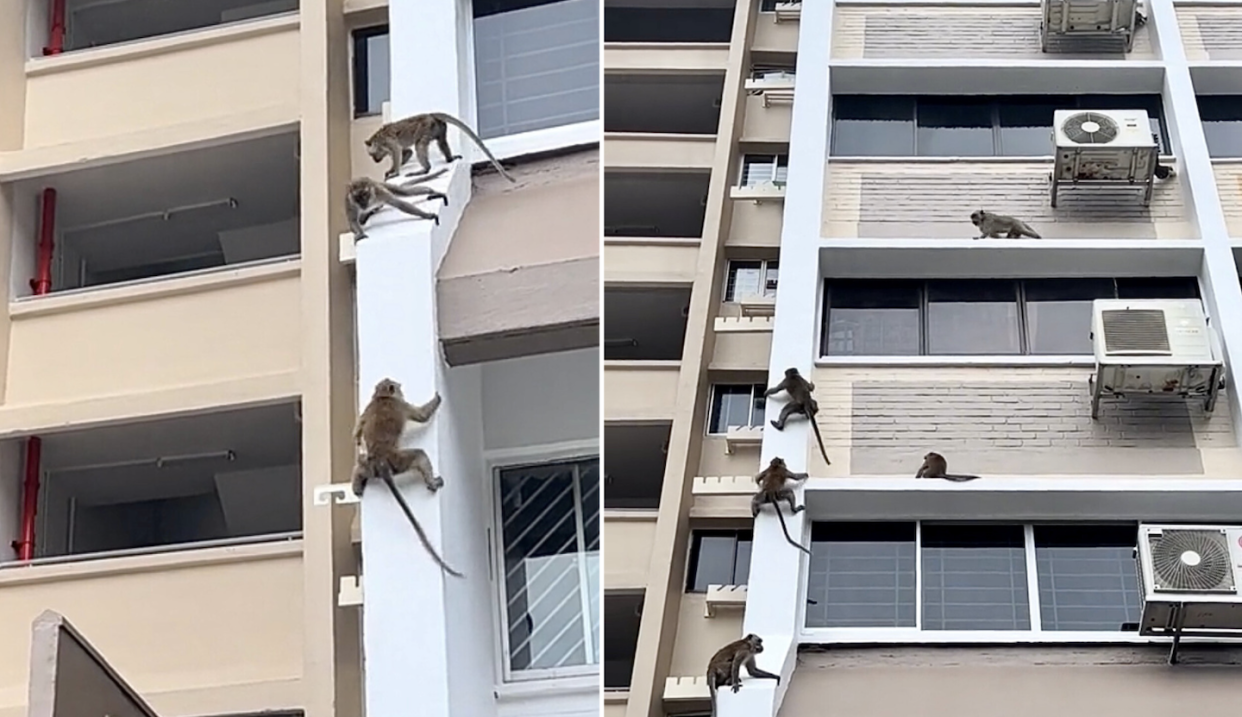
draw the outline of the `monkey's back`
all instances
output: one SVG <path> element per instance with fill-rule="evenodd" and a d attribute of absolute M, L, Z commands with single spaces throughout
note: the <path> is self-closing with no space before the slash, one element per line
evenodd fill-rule
<path fill-rule="evenodd" d="M 406 421 L 400 402 L 391 397 L 375 397 L 368 409 L 369 414 L 364 437 L 368 456 L 376 456 L 390 454 L 396 450 Z"/>
<path fill-rule="evenodd" d="M 374 134 L 373 138 L 391 138 L 407 146 L 413 144 L 419 137 L 434 137 L 445 133 L 447 129 L 446 123 L 433 115 L 425 114 L 420 114 L 392 122 L 381 126 Z"/>

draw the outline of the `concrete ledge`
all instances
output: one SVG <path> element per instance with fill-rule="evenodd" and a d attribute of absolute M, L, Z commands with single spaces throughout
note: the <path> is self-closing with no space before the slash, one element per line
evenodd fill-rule
<path fill-rule="evenodd" d="M 755 491 L 755 484 L 753 476 L 704 476 L 693 478 L 692 494 L 697 495 L 735 495 L 744 494 L 749 495 Z"/>
<path fill-rule="evenodd" d="M 748 593 L 747 586 L 727 585 L 709 585 L 707 591 L 705 599 L 705 617 L 710 618 L 715 617 L 716 610 L 723 608 L 730 609 L 744 609 Z"/>
<path fill-rule="evenodd" d="M 1132 94 L 1160 93 L 1163 89 L 1164 67 L 1161 61 L 1110 60 L 1092 61 L 1089 66 L 1078 60 L 1032 60 L 1010 61 L 989 58 L 975 60 L 925 58 L 895 60 L 838 60 L 831 63 L 830 82 L 834 94 L 880 93 L 891 94 L 947 94 L 964 87 L 970 87 L 972 92 L 982 94 L 1046 94 L 1063 92 L 1071 88 L 1080 93 L 1102 92 Z"/>

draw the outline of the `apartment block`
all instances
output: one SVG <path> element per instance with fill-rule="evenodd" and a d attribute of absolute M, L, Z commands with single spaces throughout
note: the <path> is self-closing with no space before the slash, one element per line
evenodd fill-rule
<path fill-rule="evenodd" d="M 1235 2 L 906 0 L 646 2 L 605 0 L 605 711 L 610 717 L 709 714 L 706 662 L 717 649 L 752 632 L 765 642 L 756 664 L 781 681 L 744 677 L 738 690 L 721 689 L 718 715 L 1052 714 L 1228 714 L 1242 665 L 1236 587 L 1242 559 L 1242 462 L 1233 358 L 1242 354 L 1241 236 L 1242 87 L 1237 70 L 1242 5 Z M 810 477 L 795 490 L 801 511 L 782 520 L 809 556 L 788 543 L 771 505 L 752 518 L 753 477 L 777 457 Z M 827 463 L 805 418 L 774 429 L 787 396 L 765 396 L 792 366 L 814 383 Z M 1040 235 L 980 239 L 970 215 L 980 210 L 1019 217 Z M 967 482 L 914 478 L 929 451 L 945 455 L 952 473 L 983 476 Z M 1127 346 L 1116 321 L 1155 321 Z M 1194 334 L 1198 359 L 1158 345 Z M 1129 147 L 1109 161 L 1099 146 Z"/>
<path fill-rule="evenodd" d="M 600 673 L 599 449 L 597 392 L 599 327 L 599 8 L 592 0 L 11 0 L 0 7 L 0 266 L 10 288 L 0 332 L 0 715 L 155 717 L 264 714 L 334 717 L 416 710 L 427 715 L 597 715 Z M 447 112 L 475 129 L 514 180 L 503 179 L 465 134 L 450 128 L 451 163 L 432 146 L 433 188 L 449 200 L 420 204 L 436 222 L 386 209 L 371 217 L 359 242 L 345 223 L 344 189 L 352 177 L 383 178 L 388 166 L 369 157 L 364 142 L 383 122 L 426 112 Z M 381 378 L 397 380 L 411 404 L 441 396 L 441 407 L 409 444 L 425 451 L 445 485 L 434 493 L 407 474 L 395 482 L 434 546 L 462 578 L 440 571 L 381 482 L 353 496 L 354 420 Z"/>

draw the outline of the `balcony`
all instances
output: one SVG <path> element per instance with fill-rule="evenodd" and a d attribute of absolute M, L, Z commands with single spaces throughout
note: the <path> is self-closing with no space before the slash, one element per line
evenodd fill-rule
<path fill-rule="evenodd" d="M 1049 204 L 1051 162 L 1023 161 L 941 161 L 925 159 L 881 159 L 829 161 L 822 231 L 823 237 L 965 239 L 979 235 L 968 217 L 981 207 L 1022 218 L 1045 239 L 1195 239 L 1197 233 L 1177 178 L 1156 182 L 1150 206 L 1142 207 L 1140 187 L 1087 186 L 1063 188 L 1055 210 Z"/>
<path fill-rule="evenodd" d="M 795 53 L 797 49 L 800 23 L 788 17 L 788 13 L 760 12 L 755 17 L 754 22 L 755 30 L 751 47 L 753 52 L 770 52 Z"/>
<path fill-rule="evenodd" d="M 81 146 L 103 139 L 150 145 L 153 131 L 161 141 L 172 135 L 181 141 L 199 140 L 226 133 L 245 132 L 299 121 L 300 54 L 299 19 L 295 12 L 245 20 L 247 10 L 257 12 L 274 6 L 210 0 L 152 14 L 146 4 L 130 0 L 114 3 L 69 3 L 69 29 L 65 53 L 46 57 L 36 56 L 27 62 L 25 149 L 71 143 Z M 281 5 L 296 9 L 296 0 L 284 0 Z M 31 3 L 45 9 L 48 3 Z M 221 18 L 237 20 L 220 24 Z"/>
<path fill-rule="evenodd" d="M 1132 52 L 1061 52 L 1046 54 L 1042 52 L 1040 32 L 1041 10 L 1037 3 L 1018 7 L 987 5 L 926 6 L 850 5 L 834 13 L 832 55 L 834 60 L 906 59 L 916 63 L 927 58 L 1025 60 L 1036 63 L 1054 60 L 1108 60 L 1149 61 L 1158 59 L 1152 44 L 1150 26 L 1144 26 L 1136 32 Z"/>
<path fill-rule="evenodd" d="M 703 232 L 706 210 L 706 201 L 711 175 L 710 171 L 681 172 L 629 171 L 606 169 L 604 176 L 604 237 L 683 238 L 700 239 Z"/>
<path fill-rule="evenodd" d="M 731 39 L 735 3 L 731 0 L 673 0 L 657 3 L 644 2 L 644 0 L 606 0 L 604 10 L 605 43 L 677 43 L 681 44 L 700 43 L 729 43 Z"/>

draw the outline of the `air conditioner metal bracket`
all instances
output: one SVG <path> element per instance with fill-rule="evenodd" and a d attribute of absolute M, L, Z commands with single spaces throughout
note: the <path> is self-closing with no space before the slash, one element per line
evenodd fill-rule
<path fill-rule="evenodd" d="M 1211 372 L 1207 383 L 1206 391 L 1177 391 L 1144 393 L 1144 395 L 1165 395 L 1180 396 L 1186 398 L 1202 398 L 1204 402 L 1204 411 L 1209 414 L 1213 412 L 1220 391 L 1224 386 L 1223 367 L 1219 365 L 1209 367 Z M 1111 398 L 1124 398 L 1127 392 L 1115 390 L 1111 387 L 1104 385 L 1105 372 L 1113 368 L 1118 368 L 1116 364 L 1101 364 L 1096 366 L 1096 373 L 1088 378 L 1092 398 L 1091 403 L 1091 416 L 1094 421 L 1098 419 L 1101 399 L 1106 394 Z M 1143 365 L 1135 363 L 1135 367 Z"/>

